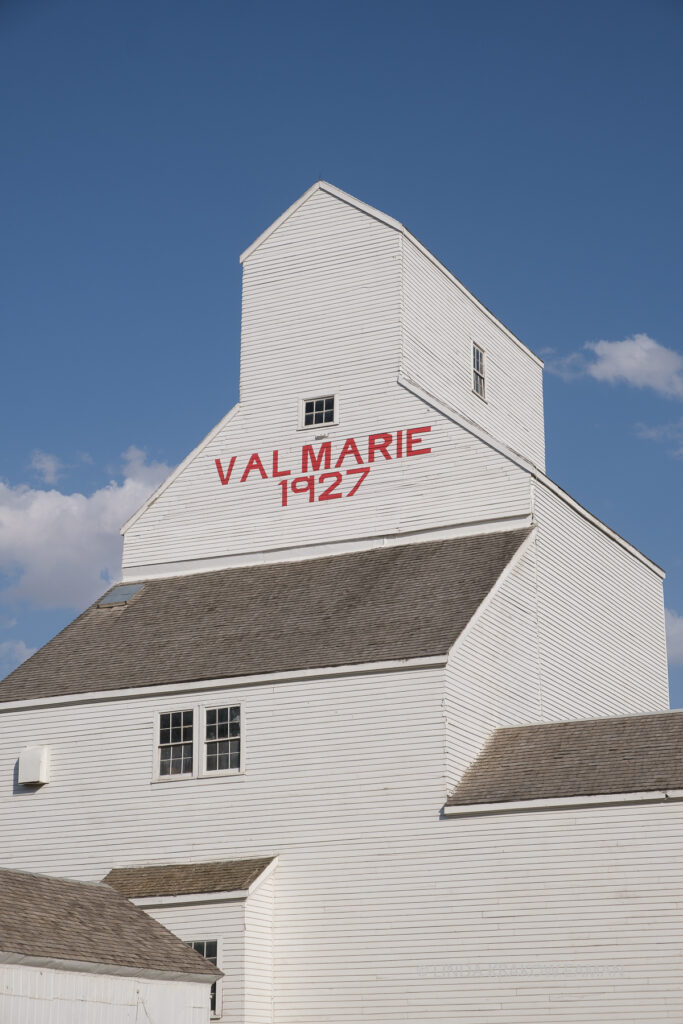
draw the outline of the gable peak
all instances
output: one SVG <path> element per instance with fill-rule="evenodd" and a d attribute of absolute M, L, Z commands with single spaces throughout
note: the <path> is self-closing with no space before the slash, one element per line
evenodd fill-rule
<path fill-rule="evenodd" d="M 308 189 L 264 231 L 255 240 L 239 257 L 242 264 L 287 220 L 315 194 L 319 192 L 325 193 L 400 232 L 404 232 L 405 228 L 400 222 L 329 183 L 319 179 Z"/>

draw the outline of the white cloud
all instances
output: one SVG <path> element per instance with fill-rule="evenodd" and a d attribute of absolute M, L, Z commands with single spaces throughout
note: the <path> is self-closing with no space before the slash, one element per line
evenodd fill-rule
<path fill-rule="evenodd" d="M 658 343 L 647 335 L 640 333 L 620 341 L 608 341 L 586 342 L 583 350 L 546 364 L 549 371 L 570 380 L 583 376 L 590 376 L 597 380 L 613 383 L 623 382 L 635 387 L 651 389 L 664 396 L 683 399 L 683 355 Z M 592 352 L 592 357 L 585 353 Z"/>
<path fill-rule="evenodd" d="M 0 642 L 0 680 L 11 671 L 33 654 L 35 649 L 29 648 L 22 640 L 17 641 L 6 641 Z"/>
<path fill-rule="evenodd" d="M 665 616 L 667 642 L 668 660 L 670 665 L 679 664 L 683 664 L 683 616 L 671 610 L 665 609 Z"/>
<path fill-rule="evenodd" d="M 673 444 L 670 453 L 677 458 L 683 458 L 683 418 L 679 421 L 655 426 L 651 426 L 646 424 L 638 424 L 635 431 L 640 438 Z"/>
<path fill-rule="evenodd" d="M 48 484 L 55 484 L 61 474 L 63 466 L 61 461 L 57 456 L 37 450 L 32 453 L 30 465 L 33 470 Z"/>
<path fill-rule="evenodd" d="M 99 595 L 110 581 L 119 578 L 121 549 L 120 527 L 171 470 L 166 464 L 147 463 L 144 452 L 132 446 L 123 456 L 122 478 L 88 495 L 78 493 L 66 494 L 56 489 L 42 490 L 23 485 L 11 486 L 0 482 L 0 572 L 11 578 L 11 583 L 0 592 L 0 597 L 4 602 L 23 601 L 36 608 L 82 608 Z"/>
<path fill-rule="evenodd" d="M 613 382 L 623 381 L 633 386 L 650 388 L 667 397 L 683 398 L 683 355 L 663 346 L 645 334 L 637 334 L 622 341 L 601 341 L 587 343 L 586 347 L 595 353 L 596 359 L 587 365 L 586 372 L 595 379 Z"/>

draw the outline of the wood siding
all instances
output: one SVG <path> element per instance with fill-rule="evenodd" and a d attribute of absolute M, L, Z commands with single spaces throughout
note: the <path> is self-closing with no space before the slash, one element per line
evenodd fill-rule
<path fill-rule="evenodd" d="M 48 966 L 37 966 L 0 964 L 0 1020 L 6 1024 L 101 1024 L 209 1024 L 209 984 L 150 979 L 58 970 Z"/>
<path fill-rule="evenodd" d="M 665 710 L 669 707 L 662 580 L 655 573 L 574 510 L 540 481 L 535 484 L 534 517 L 537 523 L 537 578 L 539 629 L 539 656 L 543 683 L 542 714 L 545 719 L 594 717 Z M 567 714 L 568 696 L 571 703 L 571 714 Z"/>
<path fill-rule="evenodd" d="M 408 237 L 403 242 L 404 297 L 402 371 L 409 379 L 456 412 L 479 426 L 500 443 L 523 456 L 543 472 L 545 463 L 542 367 L 523 347 L 519 345 L 427 256 Z M 472 347 L 475 343 L 485 352 L 486 401 L 473 392 Z"/>
<path fill-rule="evenodd" d="M 173 906 L 158 906 L 144 907 L 147 913 L 184 941 L 217 940 L 217 965 L 224 974 L 224 978 L 219 980 L 217 990 L 217 1008 L 221 1024 L 247 1024 L 245 1013 L 246 990 L 245 981 L 245 899 L 237 899 L 216 903 L 189 903 Z"/>
<path fill-rule="evenodd" d="M 280 854 L 275 889 L 273 1020 L 278 1024 L 334 1024 L 471 1021 L 475 1014 L 509 1024 L 546 1024 L 552 1006 L 553 1021 L 677 1021 L 683 994 L 677 963 L 682 910 L 668 895 L 676 885 L 676 850 L 683 837 L 682 804 L 456 819 L 439 817 L 446 793 L 443 671 L 434 668 L 232 688 L 245 710 L 246 773 L 236 777 L 152 783 L 155 711 L 191 705 L 195 698 L 164 695 L 4 714 L 0 770 L 5 865 L 93 880 L 117 866 Z M 214 908 L 197 906 L 194 920 L 158 916 L 183 938 L 223 936 L 224 1002 L 227 1019 L 241 1000 L 253 1024 L 270 1024 L 267 984 L 268 941 L 256 926 L 252 931 L 255 970 L 249 973 L 228 903 L 219 922 Z M 47 743 L 53 751 L 53 781 L 38 792 L 10 785 L 18 750 L 27 742 Z M 508 578 L 511 601 L 528 587 L 529 555 Z M 585 974 L 608 967 L 622 972 L 612 977 Z M 543 973 L 529 977 L 507 972 L 528 970 L 531 964 Z M 489 605 L 492 621 L 503 611 Z M 206 700 L 221 699 L 219 686 Z M 244 964 L 243 988 L 237 975 Z"/>
<path fill-rule="evenodd" d="M 180 474 L 125 531 L 123 566 L 127 575 L 143 575 L 161 565 L 210 567 L 211 558 L 275 558 L 283 549 L 376 537 L 394 536 L 464 524 L 488 522 L 529 513 L 528 483 L 523 470 L 398 385 L 402 331 L 402 236 L 397 231 L 321 191 L 315 194 L 251 255 L 244 265 L 241 402 L 238 414 L 204 445 Z M 355 496 L 309 503 L 305 496 L 292 496 L 284 509 L 279 481 L 252 471 L 244 483 L 239 482 L 251 453 L 260 452 L 270 477 L 273 451 L 277 449 L 280 468 L 292 468 L 291 478 L 301 474 L 302 445 L 320 446 L 314 435 L 327 433 L 336 459 L 345 438 L 355 437 L 363 450 L 368 435 L 431 426 L 424 447 L 432 447 L 431 455 L 377 460 Z M 336 394 L 340 411 L 340 424 L 315 430 L 299 429 L 299 399 Z M 214 462 L 218 458 L 226 469 L 236 455 L 231 482 L 222 486 Z M 522 355 L 510 339 L 502 338 L 510 348 L 512 363 Z M 354 480 L 341 485 L 346 492 Z M 515 377 L 510 386 L 522 387 Z"/>

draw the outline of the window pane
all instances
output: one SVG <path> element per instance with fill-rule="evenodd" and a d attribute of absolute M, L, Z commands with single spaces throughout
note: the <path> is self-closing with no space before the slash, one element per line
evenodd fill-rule
<path fill-rule="evenodd" d="M 311 413 L 307 413 L 304 418 L 304 425 L 307 426 L 313 425 L 313 414 Z"/>
<path fill-rule="evenodd" d="M 160 715 L 160 729 L 170 729 L 170 714 L 166 713 Z"/>
<path fill-rule="evenodd" d="M 203 955 L 215 965 L 217 960 L 217 941 L 205 941 L 205 949 Z"/>
<path fill-rule="evenodd" d="M 333 410 L 334 404 L 334 397 L 327 397 L 324 401 L 325 405 L 324 406 L 326 411 Z"/>
<path fill-rule="evenodd" d="M 181 727 L 181 712 L 176 712 L 171 714 L 171 725 L 174 727 Z"/>
<path fill-rule="evenodd" d="M 215 724 L 217 719 L 217 712 L 214 708 L 210 710 L 207 710 L 206 714 L 206 718 L 207 724 Z"/>
<path fill-rule="evenodd" d="M 229 713 L 230 722 L 235 722 L 235 721 L 239 722 L 240 716 L 240 706 L 234 706 L 229 709 L 230 715 Z"/>
<path fill-rule="evenodd" d="M 218 710 L 218 723 L 224 723 L 228 721 L 228 717 L 229 709 L 227 708 L 222 708 Z"/>

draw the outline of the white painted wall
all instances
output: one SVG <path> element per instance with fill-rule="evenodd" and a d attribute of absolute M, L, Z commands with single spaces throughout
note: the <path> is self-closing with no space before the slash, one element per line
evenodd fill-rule
<path fill-rule="evenodd" d="M 0 964 L 0 1022 L 6 1024 L 121 1024 L 209 1024 L 209 984 L 98 974 L 19 964 Z"/>
<path fill-rule="evenodd" d="M 461 286 L 453 280 L 433 258 L 407 237 L 403 241 L 403 340 L 401 371 L 407 378 L 469 420 L 485 430 L 490 436 L 527 459 L 543 472 L 545 464 L 542 364 Z M 473 392 L 472 360 L 473 342 L 485 352 L 486 401 Z"/>
<path fill-rule="evenodd" d="M 542 403 L 539 365 L 457 286 L 416 250 L 400 232 L 324 191 L 317 191 L 245 260 L 242 329 L 241 403 L 239 410 L 204 444 L 176 478 L 125 531 L 123 567 L 127 578 L 165 571 L 210 568 L 214 559 L 252 560 L 280 557 L 285 549 L 402 535 L 528 514 L 529 484 L 522 470 L 397 383 L 401 371 L 500 439 L 542 460 Z M 284 509 L 278 479 L 262 479 L 257 470 L 240 483 L 251 453 L 260 453 L 270 478 L 273 451 L 277 449 L 279 468 L 302 474 L 302 446 L 315 443 L 316 433 L 328 433 L 336 458 L 346 438 L 355 437 L 366 452 L 368 435 L 429 425 L 429 455 L 386 461 L 378 455 L 368 477 L 354 497 L 309 503 L 305 496 L 291 497 Z M 328 394 L 339 397 L 340 423 L 324 429 L 299 429 L 298 400 Z M 487 338 L 490 363 L 490 396 L 486 405 L 471 393 L 469 336 Z M 225 470 L 236 456 L 231 482 L 222 486 L 214 463 L 217 457 Z M 345 494 L 355 481 L 349 477 L 341 486 Z"/>
<path fill-rule="evenodd" d="M 554 1021 L 677 1021 L 683 996 L 678 960 L 683 911 L 669 896 L 681 882 L 676 851 L 683 837 L 682 805 L 604 808 L 485 818 L 443 819 L 439 814 L 447 791 L 442 669 L 416 670 L 233 687 L 245 710 L 247 769 L 243 776 L 152 783 L 154 711 L 187 705 L 188 698 L 165 695 L 2 714 L 0 795 L 5 865 L 92 880 L 100 878 L 114 865 L 205 860 L 279 854 L 275 891 L 273 1021 L 277 1024 L 334 1024 L 471 1021 L 476 1015 L 508 1024 L 547 1024 L 551 1006 Z M 243 988 L 224 956 L 226 1017 L 242 999 L 253 1024 L 270 1024 L 266 965 L 261 989 L 257 967 L 268 962 L 268 942 L 253 928 L 254 971 L 245 966 Z M 18 752 L 29 741 L 51 745 L 55 779 L 39 792 L 12 791 L 11 775 Z M 191 922 L 166 912 L 158 918 L 183 938 L 202 938 L 214 929 L 239 958 L 239 937 L 230 909 L 218 920 L 206 905 Z M 611 980 L 547 974 L 530 979 L 488 975 L 489 965 L 613 965 L 623 973 Z M 509 603 L 528 586 L 529 558 L 509 575 Z M 451 973 L 468 965 L 479 964 L 478 973 L 466 980 Z M 492 621 L 504 612 L 490 603 Z M 207 697 L 212 701 L 222 692 L 218 685 Z"/>
<path fill-rule="evenodd" d="M 236 899 L 215 903 L 191 903 L 174 906 L 142 906 L 147 913 L 185 942 L 201 940 L 216 940 L 218 944 L 217 954 L 218 966 L 225 976 L 217 982 L 217 1010 L 221 1024 L 247 1024 L 245 1013 L 245 899 Z"/>
<path fill-rule="evenodd" d="M 540 669 L 543 682 L 542 715 L 545 720 L 567 717 L 567 700 L 571 700 L 571 717 L 590 717 L 665 710 L 669 707 L 662 581 L 658 575 L 579 514 L 539 480 L 534 487 L 534 517 L 537 524 L 537 573 Z"/>

